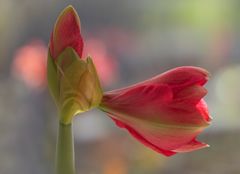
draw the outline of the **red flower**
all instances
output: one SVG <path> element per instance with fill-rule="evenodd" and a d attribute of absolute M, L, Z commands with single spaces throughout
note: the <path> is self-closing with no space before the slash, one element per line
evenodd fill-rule
<path fill-rule="evenodd" d="M 203 69 L 195 67 L 180 67 L 166 72 L 151 79 L 126 88 L 112 91 L 104 94 L 100 108 L 109 114 L 109 115 L 119 127 L 127 129 L 130 134 L 142 143 L 156 151 L 165 155 L 170 156 L 178 152 L 187 152 L 199 149 L 209 145 L 197 141 L 195 137 L 205 129 L 209 124 L 211 120 L 209 116 L 207 106 L 202 98 L 206 95 L 207 91 L 203 86 L 208 81 L 208 72 Z"/>
<path fill-rule="evenodd" d="M 75 10 L 72 6 L 68 6 L 59 16 L 56 22 L 52 33 L 51 36 L 49 47 L 50 49 L 50 53 L 53 58 L 57 58 L 64 49 L 68 47 L 72 47 L 78 54 L 78 55 L 81 59 L 83 47 L 83 42 L 82 37 L 80 33 L 80 20 Z"/>
<path fill-rule="evenodd" d="M 93 108 L 98 107 L 109 114 L 119 127 L 127 129 L 129 133 L 142 143 L 156 151 L 165 155 L 170 156 L 178 152 L 187 152 L 199 149 L 209 145 L 197 141 L 196 138 L 210 123 L 210 119 L 207 107 L 203 99 L 207 92 L 203 85 L 208 81 L 208 72 L 203 69 L 195 67 L 180 67 L 166 72 L 149 80 L 134 85 L 126 88 L 108 92 L 103 95 L 96 71 L 91 58 L 82 59 L 83 42 L 80 33 L 80 21 L 76 12 L 70 5 L 62 13 L 57 20 L 53 32 L 49 45 L 48 68 L 48 82 L 49 88 L 57 104 L 60 114 L 60 121 L 65 124 L 71 123 L 73 116 L 79 113 L 85 112 Z"/>
<path fill-rule="evenodd" d="M 75 9 L 71 6 L 67 6 L 59 16 L 54 27 L 51 37 L 49 45 L 48 64 L 47 71 L 48 83 L 49 89 L 58 107 L 60 115 L 60 119 L 61 123 L 65 124 L 69 124 L 72 122 L 72 118 L 79 113 L 85 112 L 99 105 L 102 97 L 102 92 L 96 70 L 91 58 L 82 59 L 83 41 L 80 32 L 80 20 Z"/>

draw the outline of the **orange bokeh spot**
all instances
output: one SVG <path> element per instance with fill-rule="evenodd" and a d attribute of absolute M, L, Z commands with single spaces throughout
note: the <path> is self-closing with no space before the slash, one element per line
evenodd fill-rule
<path fill-rule="evenodd" d="M 12 74 L 16 77 L 24 82 L 28 87 L 36 89 L 41 89 L 45 87 L 46 85 L 46 72 L 47 52 L 47 48 L 42 41 L 36 40 L 34 40 L 18 49 L 15 54 L 12 65 Z"/>
<path fill-rule="evenodd" d="M 104 42 L 100 41 L 100 40 L 95 38 L 91 38 L 91 39 L 86 40 L 84 49 L 83 53 L 83 57 L 85 57 L 89 55 L 92 58 L 97 70 L 100 80 L 104 86 L 108 86 L 115 82 L 117 80 L 118 76 L 118 63 L 115 57 L 112 56 L 108 51 L 106 46 Z"/>

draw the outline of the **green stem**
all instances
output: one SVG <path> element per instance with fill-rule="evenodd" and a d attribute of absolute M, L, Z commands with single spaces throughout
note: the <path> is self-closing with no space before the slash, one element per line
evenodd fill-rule
<path fill-rule="evenodd" d="M 75 168 L 74 149 L 74 141 L 72 127 L 72 123 L 66 125 L 62 123 L 59 122 L 58 135 L 57 141 L 56 162 L 56 174 L 75 174 Z"/>

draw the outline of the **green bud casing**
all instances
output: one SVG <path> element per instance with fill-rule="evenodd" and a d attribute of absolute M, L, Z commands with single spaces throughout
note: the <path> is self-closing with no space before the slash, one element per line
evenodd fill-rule
<path fill-rule="evenodd" d="M 73 48 L 68 47 L 54 60 L 49 53 L 48 58 L 48 79 L 49 89 L 58 107 L 60 114 L 60 120 L 63 124 L 67 124 L 71 123 L 73 116 L 79 113 L 85 112 L 99 105 L 101 101 L 102 97 L 102 91 L 101 87 L 96 70 L 91 58 L 89 56 L 86 60 L 80 59 L 78 55 Z"/>

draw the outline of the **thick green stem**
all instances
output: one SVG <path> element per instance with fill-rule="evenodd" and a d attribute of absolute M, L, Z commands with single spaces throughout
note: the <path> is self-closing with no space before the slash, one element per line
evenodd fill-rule
<path fill-rule="evenodd" d="M 74 141 L 72 127 L 72 123 L 66 125 L 61 123 L 59 123 L 58 134 L 57 142 L 56 161 L 56 174 L 75 174 L 75 167 L 74 148 Z"/>

